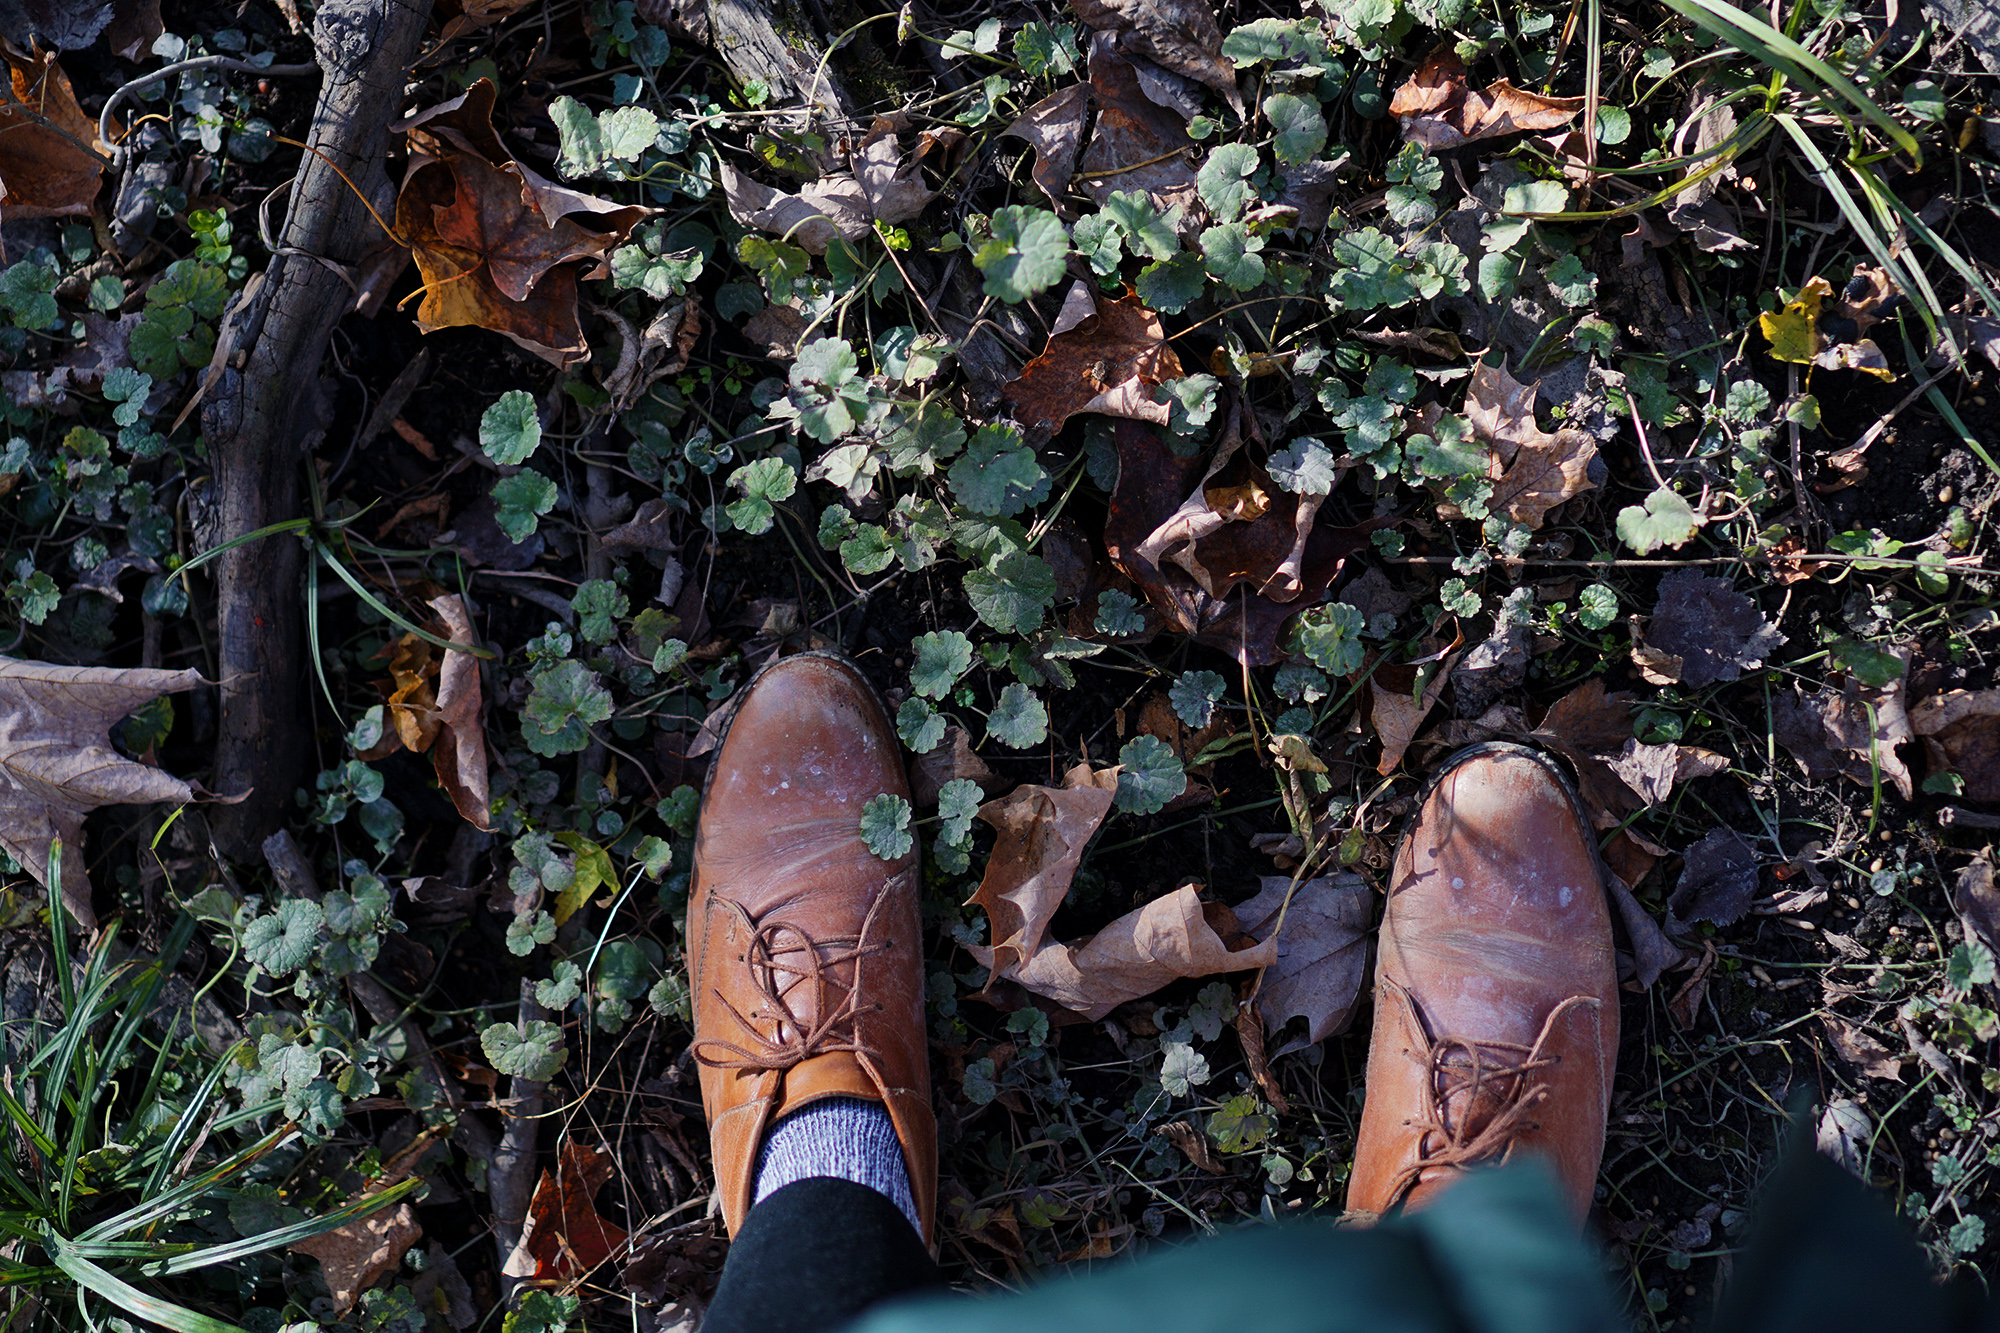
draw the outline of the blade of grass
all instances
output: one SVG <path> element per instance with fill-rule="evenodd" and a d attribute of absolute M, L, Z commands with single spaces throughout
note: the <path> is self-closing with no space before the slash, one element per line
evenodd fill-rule
<path fill-rule="evenodd" d="M 1906 268 L 1896 257 L 1869 217 L 1862 211 L 1821 150 L 1790 114 L 1779 114 L 1771 117 L 1792 139 L 1807 163 L 1811 173 L 1828 191 L 1840 211 L 1874 259 L 1904 291 L 1922 290 L 1910 276 Z M 1919 306 L 1918 313 L 1934 339 L 1937 333 L 1932 311 Z"/>
<path fill-rule="evenodd" d="M 412 1177 L 376 1194 L 356 1199 L 324 1215 L 226 1244 L 172 1257 L 159 1263 L 146 1265 L 142 1270 L 150 1275 L 168 1276 L 222 1263 L 231 1263 L 251 1255 L 281 1248 L 336 1229 L 353 1219 L 371 1215 L 398 1203 L 426 1183 L 420 1178 Z"/>
<path fill-rule="evenodd" d="M 125 1282 L 77 1252 L 71 1244 L 51 1227 L 44 1226 L 44 1247 L 59 1268 L 86 1289 L 98 1295 L 129 1314 L 180 1333 L 246 1333 L 237 1326 L 154 1297 Z"/>
<path fill-rule="evenodd" d="M 440 648 L 463 652 L 482 659 L 494 659 L 496 655 L 493 650 L 469 644 L 459 644 L 438 636 L 416 625 L 375 597 L 346 567 L 327 545 L 315 542 L 314 550 L 357 595 L 372 609 L 403 629 Z"/>
<path fill-rule="evenodd" d="M 1802 45 L 1753 15 L 1721 0 L 1665 0 L 1669 7 L 1715 36 L 1800 83 L 1822 87 L 1835 92 L 1911 157 L 1918 170 L 1922 167 L 1922 155 L 1918 141 L 1858 85 Z"/>

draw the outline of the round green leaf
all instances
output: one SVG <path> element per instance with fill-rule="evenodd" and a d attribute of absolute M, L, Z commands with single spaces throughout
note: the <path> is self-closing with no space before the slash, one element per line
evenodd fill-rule
<path fill-rule="evenodd" d="M 1013 205 L 998 209 L 991 215 L 991 237 L 973 256 L 974 265 L 985 275 L 985 293 L 1009 303 L 1018 303 L 1047 289 L 1062 277 L 1070 241 L 1055 214 L 1031 206 Z"/>
<path fill-rule="evenodd" d="M 1294 94 L 1285 93 L 1271 96 L 1263 101 L 1263 110 L 1275 133 L 1273 152 L 1280 162 L 1290 166 L 1308 162 L 1325 146 L 1328 135 L 1327 125 L 1316 102 Z"/>
<path fill-rule="evenodd" d="M 1114 805 L 1121 813 L 1154 814 L 1186 789 L 1187 779 L 1181 762 L 1170 746 L 1150 735 L 1139 735 L 1127 742 L 1119 752 L 1120 773 Z"/>
<path fill-rule="evenodd" d="M 1048 714 L 1045 705 L 1023 684 L 1013 683 L 1003 689 L 988 719 L 988 730 L 992 738 L 1012 749 L 1026 749 L 1041 744 L 1047 737 Z"/>

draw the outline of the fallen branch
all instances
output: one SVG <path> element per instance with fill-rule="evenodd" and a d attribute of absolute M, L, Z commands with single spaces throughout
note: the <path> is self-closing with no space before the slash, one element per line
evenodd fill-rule
<path fill-rule="evenodd" d="M 314 19 L 315 50 L 324 78 L 309 138 L 313 150 L 301 162 L 278 248 L 256 293 L 231 311 L 222 334 L 239 348 L 203 404 L 202 428 L 213 457 L 219 538 L 225 541 L 297 515 L 300 466 L 321 431 L 317 373 L 334 327 L 351 304 L 352 281 L 345 273 L 373 239 L 374 222 L 340 171 L 370 194 L 385 195 L 389 185 L 383 166 L 388 122 L 399 110 L 403 84 L 428 18 L 430 0 L 327 0 Z M 298 715 L 305 656 L 300 650 L 300 545 L 291 541 L 264 541 L 229 550 L 216 561 L 219 623 L 218 674 L 222 714 L 215 759 L 217 787 L 250 788 L 248 800 L 219 810 L 213 824 L 220 847 L 230 855 L 246 859 L 281 819 L 298 782 L 300 759 L 310 753 Z"/>

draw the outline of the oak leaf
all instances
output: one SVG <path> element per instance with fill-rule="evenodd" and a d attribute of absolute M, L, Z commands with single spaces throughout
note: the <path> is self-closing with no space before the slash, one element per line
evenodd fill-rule
<path fill-rule="evenodd" d="M 1548 511 L 1597 484 L 1588 479 L 1589 466 L 1597 453 L 1597 443 L 1586 432 L 1569 427 L 1550 433 L 1542 431 L 1534 417 L 1534 388 L 1520 384 L 1503 368 L 1481 364 L 1474 371 L 1466 402 L 1466 415 L 1477 439 L 1491 447 L 1498 462 L 1490 508 L 1532 529 L 1539 529 Z"/>
<path fill-rule="evenodd" d="M 502 333 L 527 350 L 560 367 L 589 356 L 577 310 L 577 279 L 609 276 L 607 255 L 630 236 L 633 226 L 658 210 L 598 199 L 547 180 L 513 158 L 492 128 L 495 88 L 483 78 L 461 95 L 395 125 L 407 136 L 412 154 L 396 204 L 396 237 L 411 249 L 426 287 L 416 320 L 423 332 L 469 324 Z"/>
<path fill-rule="evenodd" d="M 1514 87 L 1506 80 L 1498 80 L 1482 91 L 1466 86 L 1464 63 L 1449 45 L 1435 49 L 1391 100 L 1390 112 L 1401 118 L 1404 138 L 1437 151 L 1480 140 L 1519 132 L 1557 129 L 1568 123 L 1585 102 L 1583 97 L 1553 97 Z"/>
<path fill-rule="evenodd" d="M 1082 291 L 1085 308 L 1093 311 L 1077 324 L 1052 336 L 1044 349 L 1003 391 L 1021 423 L 1056 431 L 1074 414 L 1089 412 L 1165 425 L 1169 419 L 1168 404 L 1154 401 L 1153 389 L 1163 381 L 1181 377 L 1182 365 L 1166 338 L 1159 316 L 1130 293 L 1116 300 L 1093 294 L 1079 281 L 1070 298 Z"/>
<path fill-rule="evenodd" d="M 45 887 L 51 846 L 59 839 L 63 844 L 61 897 L 69 912 L 86 927 L 95 927 L 89 882 L 84 870 L 82 835 L 84 814 L 103 805 L 193 801 L 196 793 L 191 784 L 166 772 L 126 759 L 111 746 L 108 732 L 114 724 L 162 694 L 190 689 L 202 682 L 198 671 L 64 666 L 0 657 L 0 844 Z"/>
<path fill-rule="evenodd" d="M 102 183 L 104 159 L 98 155 L 96 122 L 82 113 L 68 79 L 52 51 L 30 56 L 8 48 L 0 50 L 10 83 L 10 96 L 0 97 L 0 217 L 12 220 L 88 213 Z"/>

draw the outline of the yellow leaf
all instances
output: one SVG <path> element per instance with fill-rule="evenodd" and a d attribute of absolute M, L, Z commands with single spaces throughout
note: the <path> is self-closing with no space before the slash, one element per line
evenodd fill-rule
<path fill-rule="evenodd" d="M 1775 360 L 1809 365 L 1825 343 L 1817 325 L 1822 302 L 1833 293 L 1830 285 L 1823 277 L 1813 277 L 1780 312 L 1760 314 L 1759 321 L 1761 330 L 1770 343 L 1770 354 Z"/>
<path fill-rule="evenodd" d="M 574 832 L 566 832 L 556 835 L 559 841 L 576 853 L 575 877 L 571 885 L 558 896 L 552 907 L 553 917 L 559 926 L 584 905 L 599 886 L 616 886 L 617 878 L 608 854 L 604 848 Z"/>

